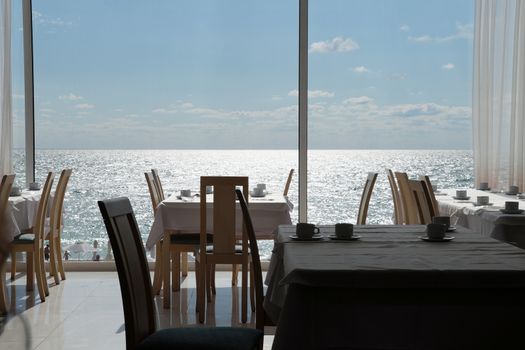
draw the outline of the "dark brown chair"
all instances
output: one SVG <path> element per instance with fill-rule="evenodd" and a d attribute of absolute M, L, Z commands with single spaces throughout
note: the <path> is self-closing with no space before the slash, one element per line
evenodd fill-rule
<path fill-rule="evenodd" d="M 119 278 L 124 312 L 126 335 L 126 350 L 135 349 L 139 350 L 154 349 L 204 349 L 210 350 L 257 349 L 264 334 L 260 330 L 248 328 L 222 327 L 207 328 L 205 327 L 164 329 L 157 332 L 155 310 L 150 276 L 145 254 L 136 220 L 128 198 L 122 197 L 98 202 L 113 250 Z"/>

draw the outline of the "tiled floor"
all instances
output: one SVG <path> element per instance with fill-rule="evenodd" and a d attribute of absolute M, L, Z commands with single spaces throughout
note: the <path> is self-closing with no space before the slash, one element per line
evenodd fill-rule
<path fill-rule="evenodd" d="M 23 318 L 15 317 L 9 321 L 0 337 L 0 350 L 6 349 L 10 350 L 23 349 L 25 334 L 22 319 L 29 325 L 31 348 L 40 350 L 49 349 L 57 350 L 64 349 L 125 349 L 124 321 L 119 284 L 116 272 L 69 272 L 66 280 L 59 285 L 50 287 L 50 295 L 43 304 L 39 301 L 38 294 L 25 292 L 25 276 L 21 276 L 13 283 L 7 286 L 9 297 L 16 305 L 16 312 Z M 239 323 L 240 299 L 240 289 L 231 286 L 231 272 L 216 272 L 217 297 L 213 307 L 208 308 L 206 324 L 221 326 L 243 326 Z M 159 320 L 159 328 L 177 327 L 183 325 L 196 326 L 195 299 L 195 276 L 191 273 L 183 282 L 181 292 L 173 293 L 172 309 L 162 309 L 162 298 L 156 297 Z M 265 335 L 265 349 L 270 349 L 273 339 L 273 335 Z M 254 314 L 249 317 L 248 326 L 253 326 Z M 265 333 L 272 333 L 271 329 Z"/>

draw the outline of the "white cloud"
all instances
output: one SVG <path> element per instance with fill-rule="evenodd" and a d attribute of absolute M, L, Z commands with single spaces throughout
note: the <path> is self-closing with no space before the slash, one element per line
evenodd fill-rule
<path fill-rule="evenodd" d="M 81 104 L 76 104 L 74 107 L 77 109 L 91 109 L 95 107 L 93 104 L 85 103 Z"/>
<path fill-rule="evenodd" d="M 309 52 L 314 53 L 342 52 L 349 52 L 354 50 L 359 49 L 359 45 L 353 40 L 350 38 L 336 37 L 332 39 L 324 41 L 315 42 L 310 45 Z"/>
<path fill-rule="evenodd" d="M 451 63 L 447 63 L 447 64 L 442 65 L 441 69 L 442 67 L 442 69 L 451 70 L 455 68 L 455 65 Z"/>
<path fill-rule="evenodd" d="M 76 95 L 72 93 L 70 93 L 68 94 L 59 96 L 59 100 L 63 100 L 74 101 L 83 100 L 83 97 L 81 96 Z"/>
<path fill-rule="evenodd" d="M 367 104 L 373 102 L 373 99 L 367 96 L 361 96 L 359 97 L 354 97 L 343 100 L 343 105 L 360 105 Z"/>
<path fill-rule="evenodd" d="M 353 68 L 353 71 L 357 73 L 362 73 L 369 72 L 369 70 L 364 66 L 357 66 Z"/>
<path fill-rule="evenodd" d="M 471 40 L 473 37 L 473 24 L 463 24 L 457 21 L 456 26 L 456 30 L 453 34 L 446 36 L 436 36 L 424 35 L 415 37 L 409 36 L 408 40 L 419 43 L 425 43 L 434 42 L 439 43 L 446 42 L 454 40 L 463 39 Z"/>
<path fill-rule="evenodd" d="M 410 29 L 411 28 L 407 25 L 403 25 L 398 29 L 403 32 L 408 32 Z"/>
<path fill-rule="evenodd" d="M 33 10 L 32 15 L 33 22 L 37 25 L 52 27 L 68 27 L 72 25 L 72 21 L 66 21 L 58 17 L 56 18 L 52 18 L 42 13 Z"/>
<path fill-rule="evenodd" d="M 308 97 L 311 98 L 327 98 L 334 97 L 336 93 L 326 91 L 318 90 L 308 90 Z M 298 90 L 295 89 L 288 92 L 288 96 L 295 97 L 299 96 Z"/>

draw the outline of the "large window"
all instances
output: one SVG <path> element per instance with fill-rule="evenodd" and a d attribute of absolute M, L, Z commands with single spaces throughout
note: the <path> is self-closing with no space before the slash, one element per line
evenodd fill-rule
<path fill-rule="evenodd" d="M 309 221 L 331 223 L 356 220 L 361 193 L 368 172 L 379 172 L 369 211 L 368 223 L 391 223 L 393 206 L 385 168 L 407 172 L 411 177 L 426 173 L 439 186 L 466 186 L 472 183 L 471 124 L 472 52 L 474 1 L 388 1 L 382 0 L 360 1 L 333 0 L 329 1 L 309 0 L 309 128 L 308 209 Z"/>
<path fill-rule="evenodd" d="M 79 240 L 90 242 L 98 240 L 104 250 L 106 236 L 95 201 L 103 198 L 125 195 L 131 198 L 143 236 L 147 237 L 152 220 L 152 210 L 144 175 L 151 168 L 158 168 L 166 192 L 171 193 L 187 188 L 198 190 L 200 175 L 249 175 L 251 185 L 265 182 L 269 191 L 282 192 L 290 169 L 297 168 L 297 72 L 298 2 L 274 0 L 257 3 L 240 0 L 226 2 L 211 0 L 187 1 L 61 1 L 33 1 L 35 52 L 36 140 L 37 179 L 42 182 L 48 170 L 58 171 L 66 167 L 73 168 L 66 204 L 65 246 Z M 291 201 L 297 201 L 296 180 L 290 192 Z M 79 258 L 89 258 L 91 253 L 86 253 Z M 265 250 L 269 254 L 271 242 Z"/>

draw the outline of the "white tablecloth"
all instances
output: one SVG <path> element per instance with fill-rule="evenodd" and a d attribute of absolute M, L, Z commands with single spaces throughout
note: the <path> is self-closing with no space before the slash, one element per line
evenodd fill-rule
<path fill-rule="evenodd" d="M 33 226 L 41 195 L 41 191 L 23 191 L 21 196 L 11 196 L 8 201 L 9 205 L 4 215 L 6 215 L 2 221 L 4 226 L 3 230 L 6 234 L 10 241 L 23 230 L 27 229 Z"/>
<path fill-rule="evenodd" d="M 146 244 L 146 248 L 151 249 L 161 239 L 166 230 L 176 230 L 182 232 L 199 232 L 200 228 L 200 197 L 186 198 L 182 200 L 175 195 L 172 195 L 161 203 L 158 208 Z M 291 220 L 290 213 L 294 206 L 281 194 L 269 194 L 263 198 L 249 198 L 249 210 L 253 223 L 255 232 L 257 237 L 263 239 L 271 239 L 274 232 L 276 232 L 278 225 L 283 224 L 291 224 Z M 236 215 L 238 232 L 242 232 L 242 213 L 238 205 Z M 208 195 L 207 202 L 208 218 L 212 218 L 213 199 L 213 195 Z M 208 220 L 209 229 L 211 229 L 211 220 Z"/>
<path fill-rule="evenodd" d="M 500 211 L 505 205 L 505 201 L 518 201 L 521 209 L 525 209 L 525 200 L 521 200 L 515 195 L 507 195 L 503 193 L 493 193 L 489 191 L 483 191 L 470 189 L 466 192 L 470 198 L 469 200 L 457 200 L 452 197 L 455 196 L 455 189 L 443 190 L 441 194 L 436 197 L 439 204 L 440 213 L 444 215 L 453 215 L 458 217 L 458 224 L 469 228 L 480 233 L 485 236 L 490 236 L 500 240 L 515 244 L 521 247 L 525 247 L 525 214 L 505 214 Z M 478 206 L 475 204 L 477 196 L 489 196 L 490 206 Z"/>

